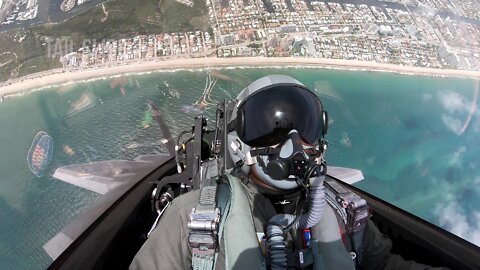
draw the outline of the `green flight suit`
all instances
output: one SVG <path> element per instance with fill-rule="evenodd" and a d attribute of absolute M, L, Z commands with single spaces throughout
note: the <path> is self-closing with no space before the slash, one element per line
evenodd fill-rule
<path fill-rule="evenodd" d="M 196 190 L 176 198 L 165 212 L 159 222 L 157 227 L 139 251 L 130 265 L 130 269 L 191 269 L 192 252 L 188 244 L 189 231 L 187 224 L 191 210 L 198 204 L 200 192 Z M 360 269 L 412 270 L 429 269 L 439 269 L 416 263 L 412 261 L 406 261 L 398 255 L 390 253 L 392 246 L 391 240 L 380 232 L 370 220 L 366 227 L 363 243 L 364 247 L 363 262 Z M 269 219 L 278 213 L 273 204 L 278 203 L 261 194 L 252 183 L 242 183 L 243 189 L 248 199 L 253 216 L 254 227 L 257 232 L 262 232 Z M 335 265 L 334 269 L 353 269 L 353 262 L 343 244 L 334 243 L 319 248 L 327 265 Z M 215 270 L 225 270 L 225 248 L 220 244 Z M 246 257 L 241 256 L 239 260 L 248 260 L 250 256 L 245 251 Z M 291 201 L 290 210 L 295 208 L 296 201 Z M 234 264 L 233 269 L 241 269 Z M 262 265 L 254 269 L 262 269 Z M 285 212 L 289 212 L 288 205 Z M 314 227 L 311 234 L 314 235 Z"/>

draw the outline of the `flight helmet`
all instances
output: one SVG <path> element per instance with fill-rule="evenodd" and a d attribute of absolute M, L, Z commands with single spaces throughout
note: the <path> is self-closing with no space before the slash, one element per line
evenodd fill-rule
<path fill-rule="evenodd" d="M 293 170 L 281 170 L 290 167 L 296 167 L 288 162 L 295 155 L 304 155 L 307 159 L 312 152 L 318 159 L 318 153 L 324 152 L 319 143 L 327 132 L 328 118 L 320 100 L 315 94 L 298 81 L 288 76 L 280 75 L 271 75 L 256 80 L 240 92 L 237 97 L 235 106 L 232 112 L 228 126 L 228 151 L 233 162 L 247 175 L 252 169 L 256 176 L 268 186 L 281 190 L 290 190 L 298 187 L 298 181 L 292 181 L 293 176 L 289 175 Z"/>

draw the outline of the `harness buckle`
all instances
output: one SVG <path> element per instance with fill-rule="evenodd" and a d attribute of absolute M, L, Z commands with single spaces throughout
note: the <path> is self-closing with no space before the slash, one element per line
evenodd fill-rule
<path fill-rule="evenodd" d="M 218 232 L 218 227 L 220 219 L 220 209 L 216 208 L 213 210 L 208 210 L 198 211 L 197 208 L 193 208 L 190 214 L 190 220 L 187 226 L 191 230 L 188 239 L 189 244 L 192 249 L 192 253 L 198 255 L 203 256 L 216 254 L 215 253 L 217 246 L 217 241 L 216 237 Z"/>
<path fill-rule="evenodd" d="M 188 240 L 189 244 L 192 249 L 192 253 L 195 254 L 202 256 L 211 255 L 215 254 L 216 247 L 216 243 L 215 238 L 212 233 L 208 232 L 191 232 L 189 235 Z"/>

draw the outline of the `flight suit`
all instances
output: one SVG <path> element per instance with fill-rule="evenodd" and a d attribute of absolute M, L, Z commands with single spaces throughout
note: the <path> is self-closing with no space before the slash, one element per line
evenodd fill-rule
<path fill-rule="evenodd" d="M 139 251 L 130 265 L 130 269 L 191 269 L 192 253 L 188 243 L 189 230 L 187 227 L 190 211 L 198 204 L 200 193 L 198 189 L 176 198 L 163 214 L 155 230 Z M 404 260 L 401 256 L 391 253 L 392 245 L 391 240 L 377 229 L 373 222 L 368 221 L 363 240 L 363 261 L 359 268 L 373 270 L 380 269 L 397 270 L 444 269 L 446 268 L 434 268 L 411 261 Z M 261 193 L 254 184 L 247 181 L 242 186 L 247 198 L 252 212 L 254 227 L 257 232 L 263 231 L 270 218 L 277 214 L 278 206 L 284 206 L 282 212 L 292 212 L 298 202 L 293 196 L 290 200 L 275 198 L 269 198 Z M 331 266 L 326 269 L 354 269 L 354 263 L 343 244 L 334 239 L 332 243 L 327 246 L 319 253 L 323 253 L 325 264 Z M 220 270 L 225 269 L 225 251 L 223 245 L 220 244 L 215 269 Z M 326 204 L 324 219 L 335 219 L 334 211 Z M 229 262 L 233 269 L 244 269 L 245 266 L 239 267 L 233 262 Z M 321 234 L 322 228 L 313 228 L 312 234 Z M 238 261 L 250 260 L 250 256 L 245 252 L 246 256 Z M 261 269 L 265 266 L 259 265 L 253 269 Z M 285 239 L 293 241 L 291 234 Z"/>

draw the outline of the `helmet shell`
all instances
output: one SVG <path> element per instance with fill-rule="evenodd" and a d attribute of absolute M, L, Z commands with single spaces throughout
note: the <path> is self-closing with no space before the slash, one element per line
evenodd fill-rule
<path fill-rule="evenodd" d="M 302 139 L 309 144 L 314 145 L 322 138 L 326 131 L 326 123 L 322 104 L 317 96 L 298 81 L 290 77 L 282 75 L 271 75 L 260 79 L 254 82 L 244 89 L 239 95 L 231 117 L 230 125 L 242 141 L 252 147 L 265 147 L 275 145 L 283 141 L 289 132 L 293 129 L 297 130 Z"/>
<path fill-rule="evenodd" d="M 319 98 L 311 91 L 298 81 L 288 76 L 282 75 L 270 75 L 259 79 L 255 81 L 241 91 L 237 97 L 235 106 L 230 117 L 228 140 L 228 150 L 233 163 L 243 162 L 242 171 L 247 174 L 250 170 L 250 166 L 256 164 L 255 159 L 250 156 L 250 147 L 272 146 L 284 140 L 291 129 L 297 129 L 301 137 L 310 144 L 317 144 L 318 140 L 326 133 L 326 116 Z"/>

